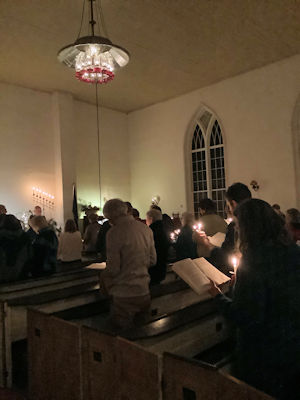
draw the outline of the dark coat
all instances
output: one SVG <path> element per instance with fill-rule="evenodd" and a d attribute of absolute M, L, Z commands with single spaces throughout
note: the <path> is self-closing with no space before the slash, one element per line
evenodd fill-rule
<path fill-rule="evenodd" d="M 14 281 L 28 277 L 28 272 L 29 264 L 31 256 L 31 244 L 29 238 L 23 230 L 9 231 L 10 230 L 0 229 L 0 282 L 9 282 Z"/>
<path fill-rule="evenodd" d="M 285 246 L 278 245 L 261 248 L 243 257 L 243 261 L 237 271 L 236 283 L 232 300 L 222 295 L 217 296 L 217 300 L 224 315 L 235 323 L 238 329 L 237 355 L 236 372 L 237 377 L 262 390 L 278 398 L 285 399 L 300 399 L 299 379 L 300 375 L 300 248 L 295 245 Z"/>
<path fill-rule="evenodd" d="M 212 250 L 210 257 L 207 257 L 207 260 L 213 265 L 227 275 L 232 268 L 229 262 L 230 258 L 230 254 L 234 251 L 235 241 L 235 225 L 232 221 L 228 226 L 224 242 L 220 248 L 217 247 Z"/>
<path fill-rule="evenodd" d="M 176 260 L 178 261 L 184 259 L 189 258 L 193 259 L 198 257 L 197 252 L 197 245 L 193 240 L 192 238 L 193 234 L 193 230 L 190 226 L 186 225 L 181 229 L 179 236 L 178 234 L 177 242 L 174 245 L 176 252 Z"/>
<path fill-rule="evenodd" d="M 54 273 L 56 269 L 57 258 L 58 240 L 56 234 L 49 226 L 40 230 L 33 244 L 33 252 L 32 267 L 31 272 L 34 277 L 37 277 Z"/>
<path fill-rule="evenodd" d="M 164 228 L 163 222 L 161 220 L 153 222 L 150 226 L 153 232 L 155 246 L 157 257 L 157 261 L 156 265 L 149 268 L 149 272 L 151 280 L 150 283 L 151 285 L 160 283 L 165 278 L 167 265 L 168 249 L 170 245 L 169 241 Z"/>
<path fill-rule="evenodd" d="M 96 246 L 97 250 L 97 252 L 101 253 L 101 260 L 105 261 L 106 259 L 106 236 L 108 232 L 111 227 L 109 221 L 105 221 L 101 226 L 99 231 L 98 233 Z"/>

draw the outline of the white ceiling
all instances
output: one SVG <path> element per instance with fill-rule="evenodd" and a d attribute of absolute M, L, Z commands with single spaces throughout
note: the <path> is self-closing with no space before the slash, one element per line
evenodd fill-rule
<path fill-rule="evenodd" d="M 99 91 L 102 105 L 121 111 L 128 112 L 165 100 L 284 58 L 300 53 L 300 0 L 102 0 L 102 5 L 105 23 L 112 42 L 125 48 L 131 53 L 131 59 L 128 66 L 119 71 L 113 81 L 101 87 Z M 78 81 L 74 77 L 74 71 L 58 63 L 56 56 L 60 48 L 75 41 L 79 30 L 83 0 L 0 0 L 0 81 L 46 91 L 56 90 L 70 92 L 78 99 L 95 103 L 95 87 Z"/>

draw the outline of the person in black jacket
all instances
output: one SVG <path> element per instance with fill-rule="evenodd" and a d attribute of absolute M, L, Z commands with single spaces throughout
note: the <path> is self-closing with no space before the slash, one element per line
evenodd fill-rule
<path fill-rule="evenodd" d="M 20 222 L 15 216 L 2 214 L 0 220 L 0 282 L 9 282 L 24 279 L 28 276 L 28 271 L 31 254 L 31 244 L 29 239 L 26 234 L 22 229 Z"/>
<path fill-rule="evenodd" d="M 197 252 L 197 246 L 195 242 L 192 237 L 193 237 L 193 231 L 194 217 L 192 213 L 185 212 L 182 216 L 183 226 L 181 229 L 176 242 L 173 246 L 175 247 L 176 253 L 176 259 L 177 261 L 188 258 L 194 259 L 198 257 Z"/>
<path fill-rule="evenodd" d="M 149 268 L 149 272 L 151 280 L 150 285 L 158 284 L 165 279 L 166 273 L 167 264 L 168 250 L 170 243 L 167 236 L 163 226 L 162 215 L 160 211 L 155 209 L 152 209 L 147 212 L 146 217 L 146 222 L 148 226 L 152 229 L 154 238 L 155 246 L 157 257 L 157 261 L 156 265 Z"/>
<path fill-rule="evenodd" d="M 32 267 L 31 272 L 33 277 L 36 277 L 53 274 L 56 270 L 57 259 L 58 241 L 57 237 L 55 233 L 48 224 L 44 216 L 36 216 L 31 219 L 30 224 L 35 232 L 38 234 L 35 240 L 32 245 L 33 247 L 33 252 Z"/>
<path fill-rule="evenodd" d="M 238 329 L 237 356 L 235 367 L 235 373 L 237 377 L 279 399 L 300 399 L 300 393 L 300 277 L 300 248 L 291 241 L 284 226 L 284 220 L 278 216 L 269 204 L 261 200 L 252 199 L 243 203 L 236 208 L 235 213 L 238 223 L 240 246 L 242 257 L 240 264 L 237 270 L 236 282 L 232 300 L 223 295 L 219 289 L 212 284 L 210 292 L 216 299 L 222 313 L 236 324 Z"/>
<path fill-rule="evenodd" d="M 230 255 L 234 250 L 235 246 L 235 238 L 236 234 L 235 227 L 235 222 L 233 221 L 228 225 L 225 239 L 221 247 L 221 248 L 216 247 L 211 244 L 206 236 L 200 235 L 195 232 L 193 237 L 195 241 L 201 245 L 202 252 L 206 246 L 206 252 L 205 256 L 207 260 L 217 268 L 227 275 L 232 268 L 229 261 Z M 233 216 L 234 211 L 236 207 L 244 201 L 251 198 L 251 193 L 247 186 L 241 183 L 235 183 L 229 187 L 225 195 L 226 199 L 226 204 L 228 208 L 230 216 Z"/>

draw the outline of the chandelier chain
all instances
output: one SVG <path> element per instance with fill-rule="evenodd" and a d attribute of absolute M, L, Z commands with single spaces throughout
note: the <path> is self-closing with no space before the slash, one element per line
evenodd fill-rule
<path fill-rule="evenodd" d="M 78 34 L 77 39 L 79 38 L 81 33 L 83 21 L 85 12 L 85 4 L 86 0 L 83 0 L 82 12 L 81 17 L 80 28 Z"/>
<path fill-rule="evenodd" d="M 100 142 L 100 122 L 99 124 L 100 117 L 99 108 L 98 89 L 98 83 L 95 84 L 96 96 L 96 105 L 97 125 L 97 137 L 98 161 L 98 182 L 99 188 L 100 208 L 101 211 L 101 204 L 102 204 L 101 200 L 102 196 L 101 189 L 101 161 Z"/>
<path fill-rule="evenodd" d="M 104 19 L 103 11 L 102 9 L 101 0 L 96 0 L 96 8 L 99 16 L 98 18 L 99 22 L 99 26 L 101 26 L 103 30 L 103 33 L 105 37 L 109 38 L 108 32 L 106 26 Z"/>

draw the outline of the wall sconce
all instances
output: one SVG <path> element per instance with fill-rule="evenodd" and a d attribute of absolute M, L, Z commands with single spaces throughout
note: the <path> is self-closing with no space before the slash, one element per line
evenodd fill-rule
<path fill-rule="evenodd" d="M 253 180 L 250 182 L 250 185 L 254 191 L 258 191 L 260 187 L 257 181 Z"/>
<path fill-rule="evenodd" d="M 160 197 L 161 196 L 157 195 L 153 197 L 151 201 L 151 204 L 154 205 L 158 205 L 160 201 Z"/>

